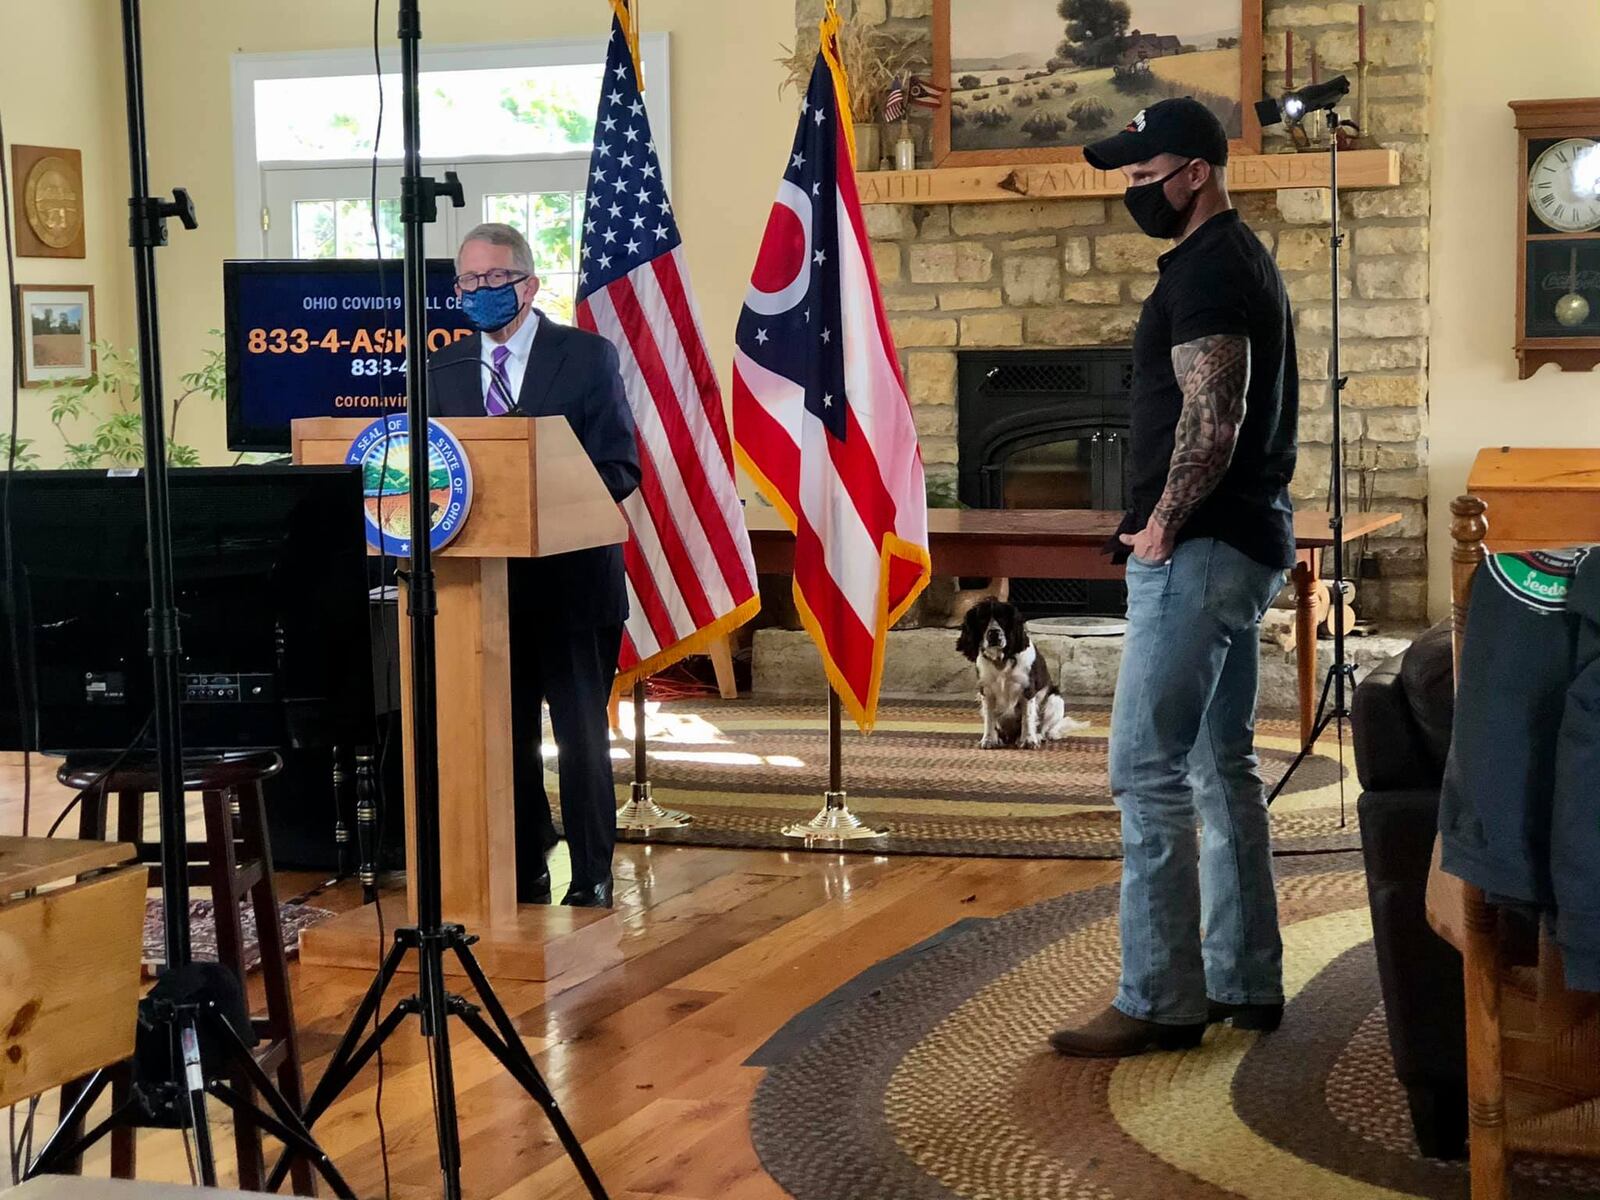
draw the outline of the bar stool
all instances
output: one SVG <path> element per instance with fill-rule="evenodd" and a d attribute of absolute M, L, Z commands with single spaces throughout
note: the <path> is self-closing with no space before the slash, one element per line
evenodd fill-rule
<path fill-rule="evenodd" d="M 240 903 L 248 898 L 254 908 L 266 1015 L 252 1019 L 258 1040 L 254 1053 L 263 1070 L 275 1076 L 284 1097 L 297 1113 L 304 1109 L 301 1067 L 284 944 L 266 829 L 262 782 L 278 773 L 283 763 L 275 752 L 187 756 L 184 761 L 184 790 L 201 792 L 205 840 L 185 843 L 190 885 L 210 887 L 219 959 L 247 987 Z M 135 844 L 140 862 L 150 864 L 150 886 L 159 886 L 161 845 L 144 837 L 146 795 L 160 790 L 153 758 L 131 762 L 71 755 L 57 773 L 61 783 L 80 792 L 79 838 L 104 839 L 107 835 L 109 795 L 117 796 L 116 840 Z M 240 1188 L 259 1191 L 266 1179 L 260 1130 L 248 1121 L 234 1122 Z M 119 1178 L 133 1178 L 135 1162 L 133 1129 L 113 1131 L 112 1173 Z M 312 1171 L 304 1159 L 297 1159 L 292 1170 L 296 1195 L 314 1195 Z M 113 1084 L 113 1105 L 127 1095 L 128 1079 Z M 235 1087 L 247 1098 L 254 1093 L 245 1079 L 235 1079 Z"/>

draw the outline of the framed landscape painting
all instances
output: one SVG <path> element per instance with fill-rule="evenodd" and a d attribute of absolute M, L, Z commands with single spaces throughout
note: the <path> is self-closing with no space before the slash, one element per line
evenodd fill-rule
<path fill-rule="evenodd" d="M 22 335 L 22 387 L 38 387 L 82 379 L 95 374 L 93 287 L 23 284 L 17 286 L 16 295 Z"/>
<path fill-rule="evenodd" d="M 1081 161 L 1082 146 L 1124 128 L 1141 109 L 1171 96 L 1191 96 L 1207 105 L 1223 123 L 1235 153 L 1259 153 L 1261 132 L 1252 107 L 1262 94 L 1261 0 L 934 0 L 934 83 L 949 89 L 949 103 L 935 113 L 934 166 Z"/>

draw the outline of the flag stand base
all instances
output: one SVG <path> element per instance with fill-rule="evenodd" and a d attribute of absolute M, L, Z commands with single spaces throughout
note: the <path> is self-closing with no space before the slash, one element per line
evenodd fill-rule
<path fill-rule="evenodd" d="M 830 791 L 825 794 L 825 806 L 808 821 L 790 825 L 783 830 L 784 836 L 809 840 L 839 841 L 887 837 L 887 831 L 869 828 L 848 808 L 844 791 Z"/>
<path fill-rule="evenodd" d="M 639 832 L 682 828 L 689 825 L 693 818 L 682 812 L 664 809 L 655 802 L 652 795 L 652 785 L 648 782 L 633 782 L 631 799 L 616 811 L 616 827 L 620 830 Z"/>
<path fill-rule="evenodd" d="M 829 688 L 829 764 L 828 787 L 824 794 L 824 807 L 808 821 L 792 824 L 783 829 L 783 836 L 812 841 L 832 841 L 841 842 L 885 837 L 888 831 L 871 829 L 849 810 L 843 785 L 842 760 L 842 706 L 837 692 Z"/>
<path fill-rule="evenodd" d="M 690 824 L 692 819 L 688 814 L 660 807 L 653 799 L 651 783 L 648 778 L 646 724 L 646 687 L 643 678 L 635 681 L 632 691 L 632 709 L 634 752 L 634 778 L 632 782 L 630 800 L 616 811 L 616 826 L 618 830 L 644 833 L 681 828 Z"/>

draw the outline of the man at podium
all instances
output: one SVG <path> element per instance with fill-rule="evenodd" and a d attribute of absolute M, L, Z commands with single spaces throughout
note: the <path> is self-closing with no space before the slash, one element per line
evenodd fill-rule
<path fill-rule="evenodd" d="M 606 712 L 628 610 L 622 547 L 613 545 L 541 558 L 513 559 L 508 564 L 512 720 L 518 903 L 549 903 L 552 894 L 546 856 L 557 840 L 541 773 L 541 703 L 548 702 L 557 746 L 561 809 L 572 865 L 572 883 L 562 904 L 609 908 L 612 898 L 611 862 L 615 838 L 615 801 Z M 435 416 L 565 416 L 613 498 L 619 503 L 639 486 L 640 474 L 633 426 L 614 347 L 598 335 L 554 323 L 532 305 L 540 287 L 528 241 L 508 224 L 485 223 L 468 232 L 457 254 L 456 292 L 468 321 L 479 331 L 431 355 L 429 363 L 430 395 Z"/>

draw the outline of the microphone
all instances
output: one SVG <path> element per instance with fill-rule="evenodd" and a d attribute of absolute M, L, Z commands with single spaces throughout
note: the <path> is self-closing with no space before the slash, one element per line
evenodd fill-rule
<path fill-rule="evenodd" d="M 488 382 L 481 374 L 492 370 L 490 364 L 484 360 L 480 354 L 474 354 L 469 357 L 464 355 L 439 360 L 430 356 L 427 368 L 430 375 L 454 368 L 467 368 L 475 364 L 480 369 L 478 383 L 480 403 L 487 390 Z M 506 415 L 525 416 L 518 399 L 513 399 L 509 405 Z"/>

